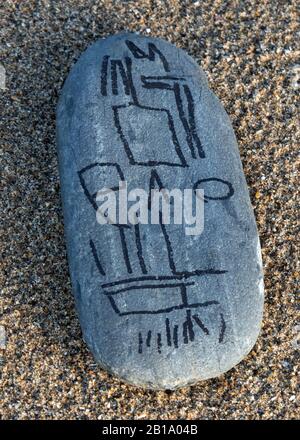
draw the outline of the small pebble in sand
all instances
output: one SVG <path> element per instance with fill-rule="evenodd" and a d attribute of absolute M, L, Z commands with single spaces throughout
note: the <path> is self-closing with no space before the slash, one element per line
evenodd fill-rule
<path fill-rule="evenodd" d="M 5 82 L 6 74 L 4 66 L 1 63 L 0 65 L 0 88 L 1 90 L 5 90 Z"/>
<path fill-rule="evenodd" d="M 0 349 L 3 349 L 3 351 L 6 347 L 6 334 L 5 327 L 2 325 L 0 325 Z"/>

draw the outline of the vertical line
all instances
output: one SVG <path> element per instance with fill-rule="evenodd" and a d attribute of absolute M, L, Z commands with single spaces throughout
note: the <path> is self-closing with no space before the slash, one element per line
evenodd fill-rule
<path fill-rule="evenodd" d="M 101 93 L 103 96 L 107 96 L 107 80 L 108 64 L 109 56 L 104 56 L 103 58 L 101 70 Z"/>
<path fill-rule="evenodd" d="M 134 104 L 137 105 L 139 104 L 138 101 L 137 95 L 134 84 L 132 76 L 132 61 L 130 57 L 125 57 L 125 60 L 127 72 L 127 77 L 129 85 L 131 92 L 132 99 Z"/>
<path fill-rule="evenodd" d="M 121 60 L 117 60 L 116 62 L 119 69 L 119 71 L 121 75 L 126 95 L 130 95 L 131 92 L 130 87 L 130 82 L 127 77 L 124 66 L 123 67 L 123 63 Z"/>
<path fill-rule="evenodd" d="M 173 340 L 175 348 L 178 348 L 178 325 L 175 325 L 173 331 Z"/>
<path fill-rule="evenodd" d="M 113 95 L 118 95 L 118 84 L 117 71 L 117 67 L 116 60 L 111 60 L 111 77 L 112 91 Z"/>
<path fill-rule="evenodd" d="M 105 272 L 98 256 L 97 251 L 95 247 L 94 242 L 90 239 L 89 243 L 90 245 L 95 262 L 98 269 L 101 274 L 101 275 L 105 276 Z"/>
<path fill-rule="evenodd" d="M 226 328 L 226 325 L 223 314 L 221 313 L 220 312 L 221 322 L 221 327 L 219 337 L 219 343 L 223 342 L 225 332 Z"/>
<path fill-rule="evenodd" d="M 147 336 L 146 343 L 147 347 L 150 347 L 151 343 L 151 338 L 152 334 L 151 330 L 149 330 Z"/>
<path fill-rule="evenodd" d="M 192 95 L 188 86 L 189 85 L 184 85 L 184 90 L 188 103 L 189 121 L 191 134 L 196 144 L 198 151 L 199 157 L 201 158 L 205 158 L 205 154 L 200 140 L 197 134 L 194 112 L 194 103 Z"/>
<path fill-rule="evenodd" d="M 189 310 L 187 310 L 187 318 L 185 322 L 183 324 L 183 335 L 184 343 L 187 344 L 188 344 L 189 340 L 192 341 L 194 340 L 194 336 L 193 325 L 191 318 L 191 311 Z"/>
<path fill-rule="evenodd" d="M 188 344 L 188 337 L 187 328 L 187 324 L 186 320 L 183 324 L 183 340 L 184 344 Z"/>
<path fill-rule="evenodd" d="M 167 342 L 168 346 L 171 346 L 172 344 L 171 340 L 171 336 L 170 323 L 168 318 L 167 317 L 165 322 L 166 324 L 166 330 Z"/>
<path fill-rule="evenodd" d="M 186 118 L 185 115 L 183 107 L 180 89 L 180 85 L 177 83 L 174 84 L 174 89 L 175 99 L 178 111 L 179 117 L 186 133 L 186 137 L 187 143 L 190 149 L 192 156 L 195 160 L 196 156 L 193 143 L 192 134 Z"/>
<path fill-rule="evenodd" d="M 128 273 L 132 273 L 132 270 L 129 257 L 126 241 L 125 233 L 124 232 L 124 228 L 120 227 L 119 227 L 121 242 L 123 254 L 124 259 L 127 269 Z"/>
<path fill-rule="evenodd" d="M 188 301 L 186 288 L 185 284 L 182 284 L 180 287 L 180 291 L 182 299 L 182 301 L 183 305 L 188 306 Z"/>
<path fill-rule="evenodd" d="M 172 140 L 174 144 L 176 153 L 180 159 L 181 163 L 183 167 L 187 167 L 188 166 L 186 160 L 182 151 L 177 137 L 173 120 L 171 115 L 169 111 L 165 109 L 166 113 L 167 111 L 168 118 L 168 122 L 169 128 L 172 134 Z"/>
<path fill-rule="evenodd" d="M 137 254 L 139 259 L 139 263 L 143 274 L 147 274 L 148 273 L 146 267 L 143 256 L 142 246 L 140 234 L 139 224 L 136 224 L 134 227 L 135 233 L 135 237 L 137 250 Z"/>
<path fill-rule="evenodd" d="M 139 333 L 139 345 L 138 352 L 141 354 L 143 350 L 142 351 L 143 342 L 142 335 L 143 334 Z"/>
<path fill-rule="evenodd" d="M 157 333 L 157 343 L 158 353 L 161 353 L 162 342 L 161 341 L 161 334 L 159 333 Z"/>
<path fill-rule="evenodd" d="M 114 123 L 124 147 L 126 153 L 129 160 L 130 164 L 135 165 L 135 160 L 125 136 L 124 136 L 121 125 L 118 112 L 118 106 L 113 106 L 114 118 Z"/>
<path fill-rule="evenodd" d="M 173 251 L 171 243 L 165 226 L 162 221 L 162 213 L 160 210 L 159 216 L 160 224 L 164 237 L 166 244 L 168 256 L 169 264 L 171 270 L 173 274 L 176 274 L 176 268 L 175 263 L 173 257 Z"/>
<path fill-rule="evenodd" d="M 194 341 L 195 336 L 193 328 L 193 323 L 191 317 L 191 310 L 187 310 L 187 325 L 188 333 L 190 341 Z"/>

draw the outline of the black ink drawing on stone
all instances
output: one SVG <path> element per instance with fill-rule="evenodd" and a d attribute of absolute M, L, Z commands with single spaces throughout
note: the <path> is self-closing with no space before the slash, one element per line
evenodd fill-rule
<path fill-rule="evenodd" d="M 111 94 L 119 95 L 119 79 L 126 95 L 130 95 L 132 101 L 127 104 L 122 104 L 112 107 L 115 126 L 131 166 L 140 166 L 151 167 L 149 182 L 149 195 L 156 182 L 161 190 L 163 186 L 159 174 L 155 168 L 162 165 L 170 167 L 178 166 L 189 167 L 177 138 L 174 119 L 169 111 L 164 108 L 154 108 L 140 104 L 132 76 L 132 59 L 125 57 L 125 61 L 112 59 L 105 54 L 102 59 L 101 80 L 101 92 L 104 97 L 109 96 L 108 89 L 108 73 L 110 64 L 111 80 Z M 161 227 L 164 241 L 163 245 L 167 250 L 170 275 L 164 277 L 154 274 L 149 275 L 143 256 L 142 243 L 140 237 L 140 224 L 134 225 L 129 232 L 135 234 L 136 244 L 136 250 L 139 260 L 141 272 L 148 275 L 143 276 L 125 279 L 107 284 L 102 284 L 103 292 L 108 298 L 113 309 L 120 317 L 129 315 L 164 314 L 183 309 L 187 312 L 182 325 L 175 325 L 176 329 L 180 328 L 182 332 L 182 342 L 186 344 L 195 340 L 194 326 L 199 327 L 204 334 L 210 334 L 198 314 L 191 315 L 191 310 L 220 305 L 219 301 L 194 302 L 190 303 L 188 297 L 188 287 L 195 283 L 186 281 L 189 277 L 216 275 L 227 271 L 211 269 L 178 272 L 174 261 L 172 243 L 164 225 L 161 221 Z M 137 114 L 141 115 L 143 111 L 150 112 L 150 118 L 152 125 L 158 112 L 159 122 L 165 121 L 161 128 L 171 137 L 174 148 L 170 153 L 168 161 L 160 160 L 160 152 L 156 145 L 148 149 L 155 153 L 155 157 L 144 158 L 145 150 L 141 151 L 141 157 L 137 159 L 133 153 L 130 141 L 125 135 L 127 122 L 126 113 L 121 125 L 120 110 L 125 110 L 129 106 L 136 107 Z M 196 150 L 200 158 L 206 158 L 198 135 L 194 117 L 194 102 L 192 94 L 187 84 L 183 84 L 183 90 L 187 100 L 188 116 L 185 115 L 182 99 L 180 81 L 186 81 L 184 77 L 179 78 L 171 74 L 167 76 L 141 76 L 142 87 L 150 90 L 157 89 L 164 89 L 173 92 L 179 118 L 186 133 L 186 139 L 192 158 L 196 160 Z M 157 307 L 152 309 L 123 311 L 118 307 L 117 296 L 134 290 L 140 299 L 157 291 Z M 96 194 L 89 194 L 83 176 L 86 171 L 96 166 L 116 166 L 119 180 L 126 180 L 119 164 L 98 163 L 89 165 L 78 172 L 82 187 L 89 201 L 96 210 L 98 206 L 95 200 Z M 120 229 L 120 236 L 125 264 L 129 274 L 133 273 L 130 262 L 123 225 L 117 225 Z M 177 294 L 174 301 L 174 305 L 160 306 L 160 296 L 169 296 L 171 291 Z M 106 276 L 98 257 L 95 247 L 91 239 L 92 252 L 101 276 Z M 226 326 L 222 313 L 219 311 L 220 325 L 219 343 L 223 341 Z M 160 56 L 164 61 L 164 66 L 169 66 L 166 57 L 153 44 L 150 50 L 153 54 L 150 59 L 154 61 L 154 52 L 159 52 Z M 166 320 L 166 338 L 168 347 L 172 345 L 170 334 L 170 319 Z M 210 178 L 205 181 L 217 180 L 229 186 L 231 191 L 223 198 L 231 197 L 234 191 L 230 183 L 216 178 Z M 136 55 L 140 49 L 132 42 L 127 39 L 126 44 Z M 143 354 L 143 337 L 140 331 L 138 337 L 138 352 Z M 157 333 L 157 349 L 160 354 L 163 345 L 161 334 Z M 146 346 L 151 347 L 151 338 L 148 337 Z M 115 285 L 122 285 L 122 288 L 108 289 Z M 180 343 L 177 335 L 175 345 L 176 349 Z M 201 182 L 200 180 L 194 184 L 194 190 Z M 154 280 L 157 284 L 151 284 L 149 280 Z M 151 126 L 153 131 L 160 127 Z M 150 329 L 150 334 L 154 333 L 154 329 Z M 175 154 L 176 160 L 171 161 Z"/>
<path fill-rule="evenodd" d="M 227 116 L 219 103 L 209 90 L 203 73 L 185 53 L 163 41 L 130 34 L 121 34 L 95 44 L 85 52 L 66 81 L 58 109 L 58 140 L 65 222 L 71 273 L 75 296 L 85 339 L 101 364 L 132 383 L 157 388 L 173 388 L 218 375 L 235 365 L 251 350 L 260 328 L 263 300 L 263 290 L 259 243 L 254 219 L 235 141 Z M 204 189 L 205 213 L 207 217 L 203 234 L 196 238 L 183 236 L 181 228 L 163 224 L 161 216 L 158 225 L 130 225 L 116 224 L 101 226 L 96 223 L 97 191 L 105 186 L 118 192 L 118 181 L 131 181 L 135 186 L 149 189 L 149 211 L 151 207 L 151 189 L 174 187 Z M 82 84 L 80 92 L 75 82 Z"/>

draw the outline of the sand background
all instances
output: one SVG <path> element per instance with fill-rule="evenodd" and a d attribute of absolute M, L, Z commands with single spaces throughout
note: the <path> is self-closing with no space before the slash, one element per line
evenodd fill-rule
<path fill-rule="evenodd" d="M 6 71 L 6 90 L 0 90 L 1 126 L 0 286 L 0 419 L 128 419 L 132 418 L 195 419 L 299 419 L 299 341 L 300 319 L 296 296 L 297 269 L 296 232 L 299 227 L 299 213 L 296 209 L 296 198 L 299 194 L 296 167 L 299 132 L 296 107 L 299 82 L 299 64 L 297 10 L 297 0 L 205 1 L 1 1 L 1 62 Z M 83 342 L 71 292 L 64 241 L 55 138 L 55 108 L 63 80 L 82 51 L 94 40 L 124 30 L 134 31 L 164 38 L 184 49 L 202 65 L 211 87 L 221 100 L 230 116 L 236 133 L 261 239 L 265 274 L 266 301 L 263 328 L 256 346 L 243 362 L 221 377 L 173 392 L 146 391 L 129 386 L 99 369 Z"/>

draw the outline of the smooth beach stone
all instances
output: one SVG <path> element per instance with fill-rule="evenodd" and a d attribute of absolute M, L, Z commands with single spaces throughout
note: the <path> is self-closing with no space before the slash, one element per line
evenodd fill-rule
<path fill-rule="evenodd" d="M 170 389 L 218 376 L 236 365 L 249 353 L 259 334 L 263 308 L 263 280 L 260 248 L 256 225 L 234 133 L 229 118 L 219 101 L 209 88 L 205 75 L 192 58 L 183 51 L 162 40 L 128 33 L 116 35 L 96 42 L 84 52 L 65 81 L 57 109 L 57 137 L 66 240 L 73 291 L 85 341 L 101 366 L 132 384 L 153 388 Z M 185 225 L 143 224 L 132 225 L 110 224 L 100 225 L 95 216 L 100 203 L 96 199 L 97 192 L 103 188 L 112 188 L 117 194 L 120 182 L 126 181 L 129 189 L 135 188 L 200 189 L 204 189 L 204 231 L 199 235 L 185 235 Z"/>

